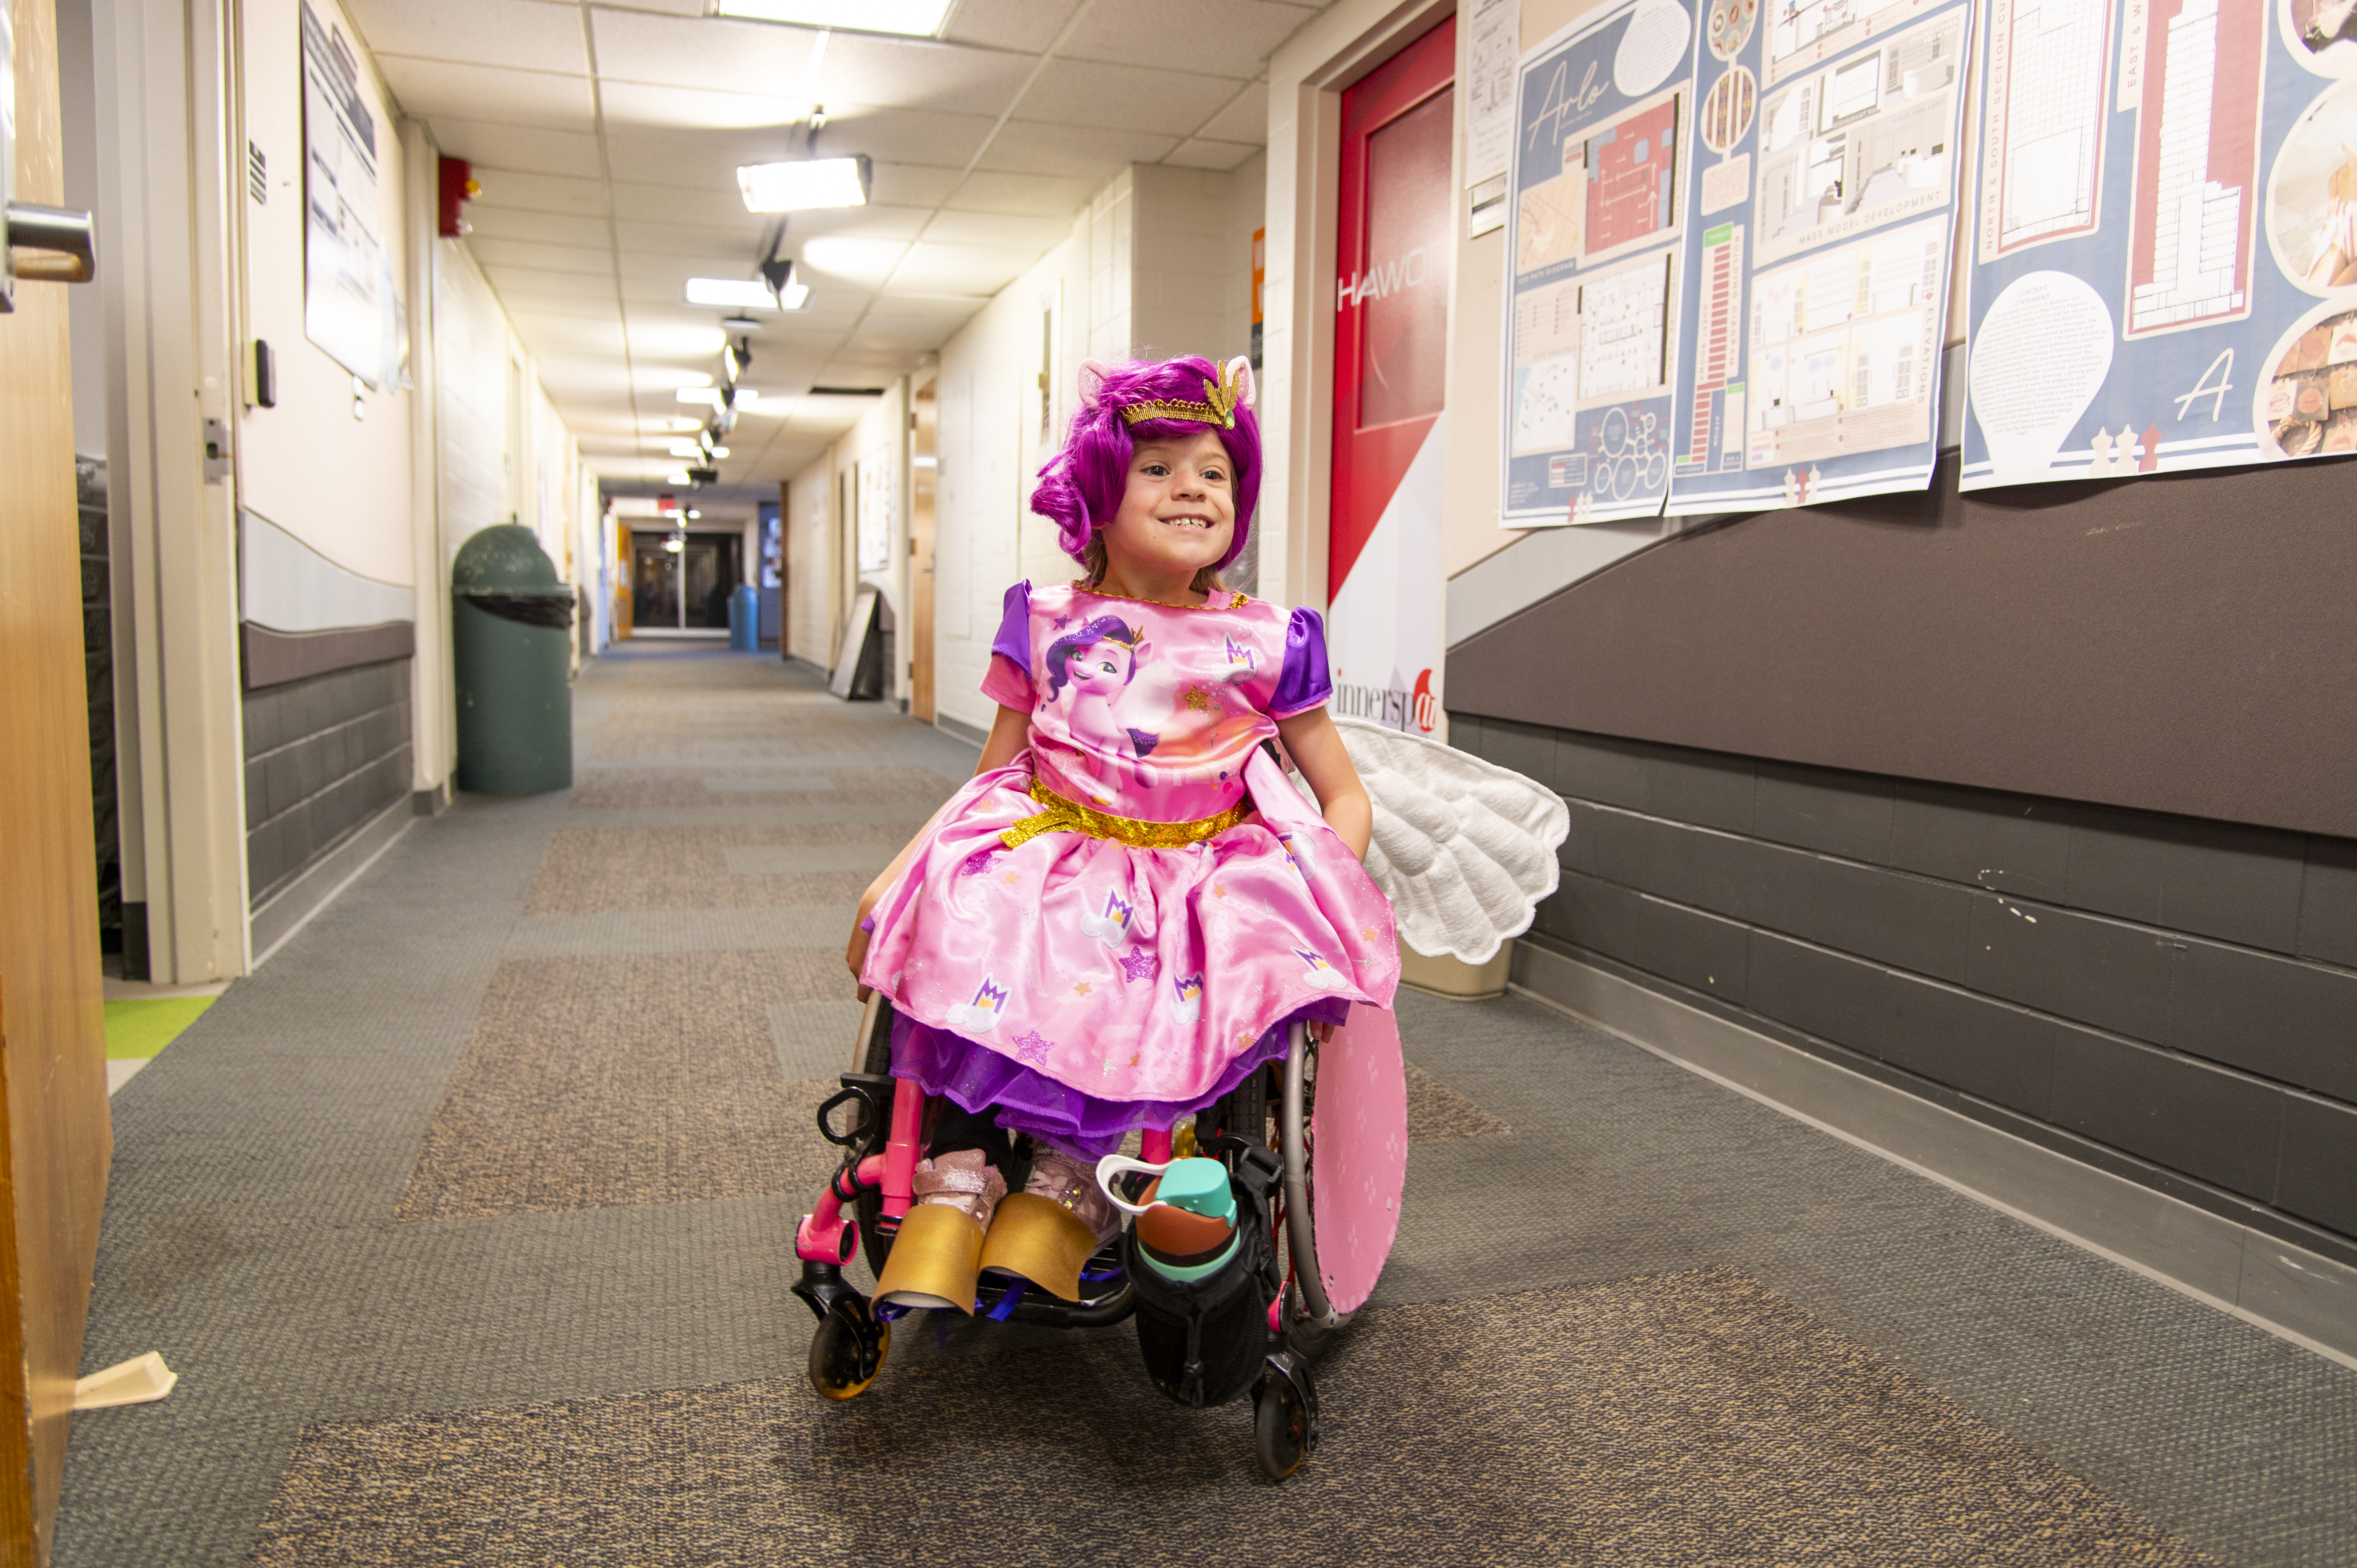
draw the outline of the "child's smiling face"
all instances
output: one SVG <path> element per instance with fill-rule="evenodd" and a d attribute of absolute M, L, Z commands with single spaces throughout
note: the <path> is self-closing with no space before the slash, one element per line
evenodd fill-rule
<path fill-rule="evenodd" d="M 1206 429 L 1190 437 L 1141 442 L 1134 449 L 1125 497 L 1114 521 L 1103 531 L 1108 558 L 1126 571 L 1188 575 L 1217 564 L 1227 554 L 1234 528 L 1233 466 L 1216 431 Z"/>

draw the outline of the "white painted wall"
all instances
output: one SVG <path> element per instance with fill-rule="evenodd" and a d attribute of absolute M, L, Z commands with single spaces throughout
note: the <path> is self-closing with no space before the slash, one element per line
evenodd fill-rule
<path fill-rule="evenodd" d="M 299 0 L 243 0 L 240 36 L 242 138 L 231 143 L 242 167 L 248 141 L 267 158 L 267 200 L 257 201 L 242 178 L 234 197 L 243 219 L 240 400 L 237 434 L 241 502 L 340 566 L 369 578 L 405 586 L 414 585 L 411 508 L 410 393 L 389 387 L 355 395 L 354 376 L 304 335 L 305 209 Z M 362 63 L 361 91 L 376 120 L 380 236 L 394 266 L 395 287 L 406 295 L 405 154 L 393 102 L 350 20 L 334 0 L 315 0 L 315 11 L 336 25 Z M 252 341 L 269 342 L 276 361 L 276 407 L 261 409 L 251 403 Z"/>

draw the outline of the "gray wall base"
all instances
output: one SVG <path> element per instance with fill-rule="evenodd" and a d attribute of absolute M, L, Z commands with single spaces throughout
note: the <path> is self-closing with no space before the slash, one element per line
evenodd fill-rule
<path fill-rule="evenodd" d="M 354 832 L 352 835 L 252 914 L 249 929 L 253 968 L 257 968 L 371 863 L 415 821 L 414 800 L 404 796 Z"/>
<path fill-rule="evenodd" d="M 980 748 L 985 746 L 989 737 L 988 731 L 937 712 L 933 726 L 966 744 Z"/>
<path fill-rule="evenodd" d="M 411 797 L 414 816 L 428 818 L 437 816 L 448 809 L 451 803 L 450 782 L 447 778 L 428 789 L 414 790 Z"/>
<path fill-rule="evenodd" d="M 1515 944 L 1512 988 L 1828 1133 L 2341 1364 L 2357 1369 L 2357 1270 L 2007 1133 L 1592 966 L 1526 943 Z"/>

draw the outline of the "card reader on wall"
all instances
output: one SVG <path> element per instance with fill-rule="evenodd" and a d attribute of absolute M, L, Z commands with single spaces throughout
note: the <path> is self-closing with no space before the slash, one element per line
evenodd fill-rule
<path fill-rule="evenodd" d="M 265 340 L 255 338 L 253 345 L 253 356 L 252 387 L 253 405 L 262 408 L 275 408 L 275 370 L 274 351 Z"/>

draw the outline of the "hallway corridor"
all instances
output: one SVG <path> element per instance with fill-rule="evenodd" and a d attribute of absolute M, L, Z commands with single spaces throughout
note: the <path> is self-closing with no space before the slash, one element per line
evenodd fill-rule
<path fill-rule="evenodd" d="M 830 1408 L 803 1381 L 810 1316 L 791 1295 L 793 1227 L 834 1164 L 810 1115 L 843 1066 L 856 1014 L 840 955 L 856 894 L 974 765 L 974 750 L 881 704 L 845 704 L 774 657 L 636 643 L 589 662 L 575 690 L 576 787 L 525 800 L 474 798 L 411 827 L 360 879 L 113 1098 L 114 1159 L 83 1369 L 159 1349 L 182 1380 L 167 1401 L 76 1417 L 57 1533 L 58 1568 L 566 1564 L 1332 1563 L 2335 1564 L 2357 1560 L 2357 1375 L 1519 995 L 1472 1004 L 1402 993 L 1413 1149 L 1402 1233 L 1382 1288 L 1320 1370 L 1326 1443 L 1287 1486 L 1258 1482 L 1247 1406 L 1189 1413 L 1153 1392 L 1126 1325 L 1085 1335 L 911 1319 L 868 1396 Z"/>

